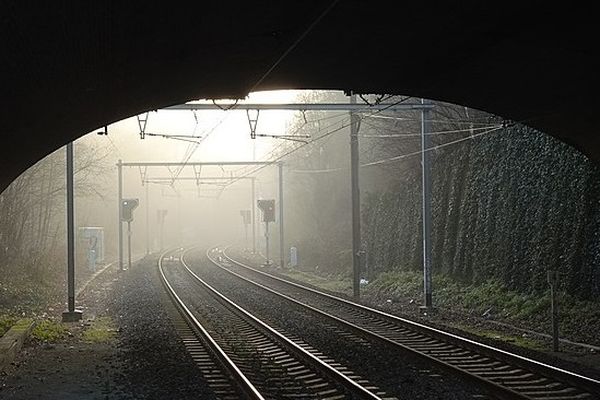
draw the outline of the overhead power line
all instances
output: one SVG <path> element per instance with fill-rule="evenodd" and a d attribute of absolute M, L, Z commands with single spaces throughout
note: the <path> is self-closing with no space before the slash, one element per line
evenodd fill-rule
<path fill-rule="evenodd" d="M 492 125 L 481 127 L 470 128 L 451 130 L 429 132 L 425 134 L 431 136 L 451 134 L 462 133 L 476 131 L 487 130 L 503 126 L 500 124 Z M 359 135 L 360 137 L 371 138 L 391 138 L 414 137 L 421 137 L 423 133 L 399 133 L 397 134 L 365 134 Z M 375 126 L 374 125 L 366 123 L 371 126 Z"/>
<path fill-rule="evenodd" d="M 330 131 L 325 133 L 324 134 L 305 143 L 299 145 L 287 152 L 279 156 L 272 160 L 266 161 L 268 164 L 256 168 L 246 173 L 239 176 L 239 178 L 253 174 L 255 174 L 270 164 L 274 164 L 280 162 L 284 158 L 299 150 L 307 145 L 312 144 L 325 138 L 335 133 L 340 131 L 345 128 L 350 126 L 350 123 L 346 124 L 343 123 L 341 126 Z M 365 118 L 378 114 L 398 105 L 407 101 L 412 97 L 408 96 L 393 103 L 387 104 L 370 114 L 358 117 L 358 124 Z M 235 180 L 230 183 L 231 184 L 235 183 Z"/>
<path fill-rule="evenodd" d="M 468 140 L 471 140 L 480 136 L 495 132 L 499 130 L 504 128 L 504 126 L 499 126 L 476 134 L 452 141 L 442 144 L 430 147 L 424 150 L 421 150 L 406 154 L 402 155 L 395 156 L 390 158 L 376 161 L 360 165 L 362 167 L 366 167 L 388 163 L 398 161 L 402 159 L 416 155 L 422 154 L 424 152 L 429 152 L 435 150 Z"/>
<path fill-rule="evenodd" d="M 454 119 L 451 118 L 447 119 L 435 120 L 431 119 L 427 121 L 437 123 L 453 123 L 475 125 L 489 125 L 491 122 L 477 122 L 469 120 Z M 406 117 L 402 117 L 383 115 L 372 115 L 367 117 L 368 118 L 384 119 L 404 121 L 411 121 L 420 122 L 420 119 L 416 118 Z"/>
<path fill-rule="evenodd" d="M 471 140 L 484 135 L 495 132 L 505 127 L 503 126 L 497 126 L 482 132 L 466 137 L 428 148 L 424 150 L 420 150 L 413 152 L 384 159 L 367 163 L 361 164 L 360 167 L 367 167 L 389 163 L 398 161 L 410 157 L 435 150 L 468 140 Z M 322 173 L 336 172 L 346 170 L 348 168 L 329 168 L 331 169 L 309 170 L 291 170 L 290 172 L 303 174 Z"/>
<path fill-rule="evenodd" d="M 251 92 L 255 90 L 270 74 L 281 62 L 312 30 L 329 12 L 338 2 L 340 0 L 333 0 L 316 19 L 311 22 L 311 23 L 303 32 L 282 54 L 267 70 L 257 81 L 251 88 L 249 91 Z"/>

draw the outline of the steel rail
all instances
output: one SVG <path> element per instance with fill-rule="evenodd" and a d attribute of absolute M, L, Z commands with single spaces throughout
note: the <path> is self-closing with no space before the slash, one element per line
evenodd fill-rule
<path fill-rule="evenodd" d="M 440 361 L 422 352 L 417 351 L 407 346 L 389 339 L 377 333 L 373 332 L 341 318 L 310 305 L 302 302 L 292 297 L 261 284 L 239 274 L 221 265 L 217 262 L 211 259 L 215 265 L 227 272 L 247 282 L 286 300 L 305 308 L 319 315 L 333 320 L 348 328 L 354 332 L 372 339 L 373 338 L 387 345 L 398 347 L 412 354 L 415 354 L 425 361 L 442 367 L 452 373 L 464 375 L 465 371 L 449 364 L 444 363 L 440 365 Z M 529 399 L 516 392 L 489 381 L 484 381 L 486 389 L 493 394 L 503 399 Z M 469 373 L 466 377 L 473 382 L 481 385 L 482 382 L 480 378 Z M 223 254 L 229 261 L 233 260 L 224 253 Z M 234 260 L 233 262 L 237 264 L 238 262 Z"/>
<path fill-rule="evenodd" d="M 346 390 L 362 399 L 382 400 L 381 398 L 372 392 L 362 386 L 314 355 L 309 352 L 240 306 L 222 294 L 206 282 L 190 269 L 186 262 L 185 258 L 186 250 L 180 259 L 182 264 L 190 275 L 198 282 L 224 302 L 267 332 L 288 348 L 292 349 L 295 354 L 323 372 L 331 379 L 341 384 Z M 217 264 L 216 260 L 207 255 L 210 261 Z"/>
<path fill-rule="evenodd" d="M 600 395 L 600 381 L 515 354 L 450 333 L 415 322 L 366 306 L 296 283 L 256 269 L 240 262 L 226 254 L 227 247 L 222 253 L 229 262 L 258 274 L 316 295 L 368 313 L 374 314 L 378 317 L 404 326 L 441 341 L 450 343 L 497 360 L 519 367 L 570 385 L 576 388 L 582 389 L 594 395 Z M 384 339 L 420 355 L 436 364 L 463 374 L 472 379 L 476 377 L 477 381 L 485 382 L 496 394 L 505 391 L 505 398 L 534 398 L 512 390 L 508 387 L 496 383 L 424 353 L 404 345 L 358 326 L 336 316 L 330 315 L 336 320 L 367 332 L 380 339 Z M 229 270 L 220 266 L 225 270 L 257 285 L 263 286 Z M 306 304 L 290 298 L 306 307 L 312 307 Z M 282 295 L 275 291 L 274 293 Z"/>
<path fill-rule="evenodd" d="M 163 267 L 163 259 L 167 254 L 176 250 L 171 249 L 164 252 L 159 256 L 158 263 L 158 267 L 162 282 L 174 303 L 184 318 L 192 327 L 194 331 L 198 333 L 202 340 L 207 346 L 225 369 L 229 372 L 242 391 L 249 399 L 256 400 L 266 400 L 244 374 L 239 369 L 210 335 L 176 293 L 164 274 Z"/>

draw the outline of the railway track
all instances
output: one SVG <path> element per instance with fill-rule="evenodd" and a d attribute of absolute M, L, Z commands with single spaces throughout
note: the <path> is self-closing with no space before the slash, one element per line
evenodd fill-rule
<path fill-rule="evenodd" d="M 297 284 L 259 270 L 234 259 L 224 251 L 214 249 L 206 253 L 213 263 L 234 275 L 283 298 L 287 301 L 294 302 L 338 323 L 343 324 L 355 332 L 393 346 L 448 371 L 453 374 L 457 374 L 486 390 L 492 396 L 504 399 L 543 399 L 547 400 L 600 399 L 600 382 L 596 380 L 492 347 L 380 311 Z"/>
<path fill-rule="evenodd" d="M 231 400 L 242 398 L 253 399 L 262 399 L 261 395 L 214 340 L 178 295 L 167 279 L 163 269 L 167 263 L 178 262 L 179 258 L 172 255 L 180 255 L 181 249 L 164 252 L 158 259 L 158 267 L 160 276 L 166 292 L 182 319 L 174 319 L 174 325 L 187 350 L 198 367 L 202 375 L 217 398 Z"/>
<path fill-rule="evenodd" d="M 193 332 L 195 339 L 187 338 L 198 353 L 200 366 L 204 376 L 210 378 L 212 374 L 223 387 L 222 393 L 216 395 L 220 398 L 277 399 L 281 398 L 310 399 L 381 399 L 385 394 L 363 386 L 352 378 L 343 367 L 328 364 L 330 360 L 318 358 L 317 351 L 298 338 L 287 338 L 224 296 L 188 268 L 180 250 L 175 257 L 166 258 L 167 253 L 159 258 L 158 268 L 164 285 Z"/>

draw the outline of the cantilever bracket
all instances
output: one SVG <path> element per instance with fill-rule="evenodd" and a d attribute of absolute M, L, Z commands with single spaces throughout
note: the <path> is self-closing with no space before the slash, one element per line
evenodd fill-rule
<path fill-rule="evenodd" d="M 145 133 L 147 123 L 149 116 L 149 112 L 146 112 L 143 117 L 141 115 L 137 115 L 137 120 L 140 131 L 139 133 L 140 135 L 140 139 L 144 139 L 146 134 L 146 131 Z"/>
<path fill-rule="evenodd" d="M 148 167 L 146 166 L 144 167 L 140 166 L 139 169 L 141 180 L 142 186 L 144 186 L 148 181 L 147 177 L 148 175 L 147 171 Z"/>
<path fill-rule="evenodd" d="M 198 186 L 201 184 L 200 180 L 202 168 L 202 166 L 193 166 L 194 174 L 197 187 Z"/>
<path fill-rule="evenodd" d="M 246 110 L 247 115 L 250 129 L 250 135 L 251 139 L 255 139 L 256 137 L 256 129 L 260 110 L 253 110 L 247 109 L 249 110 Z M 254 117 L 251 115 L 251 111 L 256 111 L 256 113 Z"/>

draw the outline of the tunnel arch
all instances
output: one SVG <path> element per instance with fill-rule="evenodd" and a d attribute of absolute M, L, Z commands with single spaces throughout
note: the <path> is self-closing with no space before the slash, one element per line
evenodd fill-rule
<path fill-rule="evenodd" d="M 150 6 L 130 2 L 78 4 L 64 1 L 30 6 L 18 1 L 7 7 L 0 30 L 3 59 L 1 70 L 3 138 L 0 189 L 4 188 L 26 168 L 60 146 L 99 127 L 142 112 L 199 98 L 243 98 L 252 90 L 287 89 L 338 89 L 364 93 L 406 94 L 464 105 L 525 123 L 571 144 L 596 161 L 600 160 L 600 139 L 594 134 L 600 125 L 595 108 L 597 88 L 598 52 L 594 38 L 595 10 L 588 7 L 536 1 L 513 5 L 486 4 L 474 1 L 436 4 L 412 2 L 399 9 L 396 2 L 383 1 L 371 6 L 356 0 L 326 2 L 310 0 L 298 5 L 262 1 Z"/>

